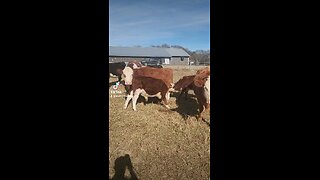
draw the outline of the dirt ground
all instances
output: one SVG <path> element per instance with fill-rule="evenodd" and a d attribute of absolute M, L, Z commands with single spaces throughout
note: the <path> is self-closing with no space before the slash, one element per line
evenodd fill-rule
<path fill-rule="evenodd" d="M 140 179 L 138 180 L 169 179 L 176 180 L 181 179 L 185 180 L 189 179 L 202 180 L 208 180 L 210 176 L 210 112 L 204 114 L 205 121 L 197 121 L 195 117 L 198 111 L 198 106 L 196 98 L 191 90 L 187 100 L 182 99 L 177 105 L 176 100 L 177 94 L 172 94 L 170 98 L 169 105 L 173 111 L 168 110 L 162 105 L 157 103 L 157 98 L 149 98 L 149 102 L 143 104 L 144 98 L 139 96 L 136 113 L 132 108 L 132 102 L 129 103 L 128 108 L 124 111 L 123 106 L 125 101 L 124 96 L 125 92 L 124 88 L 121 84 L 117 90 L 110 87 L 109 94 L 109 179 Z M 187 75 L 191 75 L 195 74 L 196 70 L 204 67 L 194 67 L 190 68 L 178 67 L 170 67 L 174 69 L 174 82 Z M 110 82 L 115 82 L 118 78 L 110 78 Z"/>

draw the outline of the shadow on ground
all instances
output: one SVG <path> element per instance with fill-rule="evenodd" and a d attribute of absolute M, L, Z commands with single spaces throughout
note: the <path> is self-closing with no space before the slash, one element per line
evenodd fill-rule
<path fill-rule="evenodd" d="M 181 98 L 178 98 L 180 94 L 180 92 L 173 92 L 171 96 L 172 97 L 176 97 L 176 100 L 177 108 L 172 109 L 170 110 L 175 111 L 179 113 L 186 122 L 190 117 L 194 117 L 196 118 L 199 113 L 199 105 L 196 96 L 193 94 L 184 94 L 179 97 Z M 210 127 L 210 123 L 203 119 L 201 120 L 204 122 Z"/>
<path fill-rule="evenodd" d="M 130 157 L 127 153 L 125 156 L 121 156 L 115 160 L 115 166 L 114 164 L 115 173 L 113 177 L 108 179 L 111 180 L 138 180 L 136 173 L 134 171 L 131 161 Z M 127 167 L 129 171 L 131 177 L 125 177 L 125 173 Z"/>
<path fill-rule="evenodd" d="M 176 100 L 177 108 L 172 109 L 170 110 L 178 112 L 181 116 L 182 116 L 184 120 L 186 120 L 190 117 L 194 117 L 199 113 L 198 110 L 198 103 L 196 97 L 195 99 L 193 95 L 188 94 L 188 97 L 186 98 L 183 96 L 182 95 L 179 99 L 178 96 L 180 95 L 180 91 L 179 93 L 173 92 L 171 96 L 172 97 L 176 97 Z"/>

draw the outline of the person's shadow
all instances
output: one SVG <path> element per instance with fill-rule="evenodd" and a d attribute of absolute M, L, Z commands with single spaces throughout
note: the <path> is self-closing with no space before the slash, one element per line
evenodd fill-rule
<path fill-rule="evenodd" d="M 121 156 L 115 160 L 115 167 L 114 165 L 115 172 L 114 176 L 109 180 L 138 180 L 136 173 L 134 172 L 130 157 L 127 153 L 125 156 Z M 127 167 L 129 171 L 131 176 L 130 178 L 126 177 L 125 178 L 125 173 L 126 167 Z"/>

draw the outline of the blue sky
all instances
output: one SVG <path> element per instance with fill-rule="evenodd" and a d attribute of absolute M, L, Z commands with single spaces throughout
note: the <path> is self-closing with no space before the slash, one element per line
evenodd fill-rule
<path fill-rule="evenodd" d="M 139 45 L 143 47 L 148 47 L 152 45 L 158 45 L 165 44 L 182 46 L 191 50 L 210 50 L 210 7 L 209 0 L 109 0 L 109 46 L 132 46 Z"/>

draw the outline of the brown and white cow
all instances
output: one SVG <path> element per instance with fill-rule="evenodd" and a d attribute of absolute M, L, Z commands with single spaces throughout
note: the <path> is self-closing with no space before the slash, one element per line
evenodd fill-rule
<path fill-rule="evenodd" d="M 133 69 L 127 66 L 123 71 L 125 81 L 125 85 L 127 92 L 127 98 L 124 105 L 125 110 L 132 98 L 133 110 L 136 111 L 136 106 L 137 100 L 140 94 L 145 97 L 146 100 L 148 100 L 148 97 L 157 97 L 163 101 L 165 107 L 169 109 L 168 102 L 170 95 L 171 86 L 173 85 L 173 70 L 168 68 L 162 68 L 142 67 L 138 69 Z"/>
<path fill-rule="evenodd" d="M 198 71 L 197 71 L 196 75 L 189 76 L 185 76 L 175 83 L 173 87 L 175 91 L 181 91 L 181 93 L 178 97 L 178 99 L 180 98 L 182 94 L 186 94 L 189 89 L 193 90 L 197 98 L 199 104 L 199 108 L 200 112 L 199 111 L 198 119 L 202 118 L 202 114 L 206 110 L 210 108 L 210 70 L 209 68 L 205 68 Z"/>
<path fill-rule="evenodd" d="M 110 77 L 118 77 L 118 81 L 121 82 L 121 77 L 123 73 L 123 69 L 127 66 L 133 69 L 136 69 L 142 67 L 142 65 L 139 61 L 135 60 L 131 61 L 127 63 L 123 62 L 119 62 L 109 63 L 109 80 L 110 82 Z"/>

